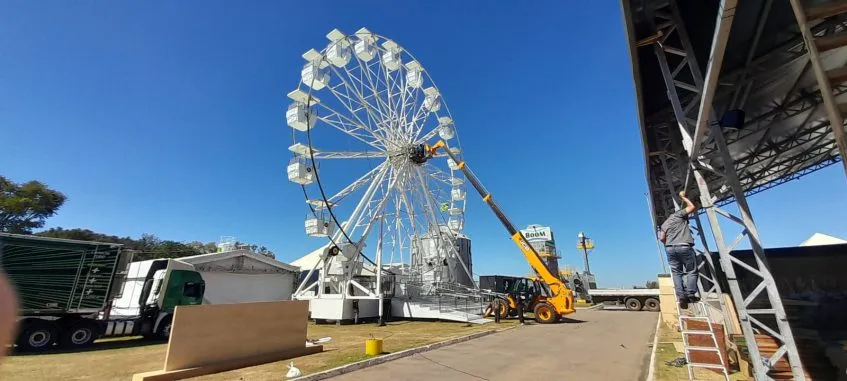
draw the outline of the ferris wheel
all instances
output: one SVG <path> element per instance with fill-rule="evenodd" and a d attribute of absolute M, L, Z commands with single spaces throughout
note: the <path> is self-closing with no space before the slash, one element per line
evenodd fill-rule
<path fill-rule="evenodd" d="M 440 92 L 422 64 L 396 42 L 362 28 L 352 35 L 346 35 L 336 29 L 328 33 L 329 44 L 321 50 L 312 49 L 303 54 L 304 63 L 297 88 L 288 94 L 291 102 L 286 113 L 287 125 L 292 129 L 293 143 L 289 148 L 293 156 L 287 167 L 288 180 L 301 186 L 307 203 L 305 226 L 307 235 L 324 239 L 329 252 L 325 259 L 349 264 L 394 265 L 403 272 L 420 275 L 427 272 L 426 264 L 413 258 L 423 239 L 438 247 L 438 255 L 450 256 L 454 239 L 464 228 L 466 190 L 458 165 L 445 156 L 430 157 L 421 151 L 422 146 L 444 139 L 456 154 L 461 154 L 459 141 L 451 114 Z M 336 270 L 350 283 L 364 290 L 369 288 L 349 279 L 355 270 Z"/>

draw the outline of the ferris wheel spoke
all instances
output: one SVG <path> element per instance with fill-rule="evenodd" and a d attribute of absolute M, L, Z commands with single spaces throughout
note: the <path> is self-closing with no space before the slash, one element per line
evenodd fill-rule
<path fill-rule="evenodd" d="M 387 160 L 386 162 L 381 163 L 353 182 L 338 192 L 327 199 L 328 203 L 331 205 L 339 203 L 343 199 L 354 192 L 358 189 L 374 180 L 387 166 Z"/>
<path fill-rule="evenodd" d="M 381 140 L 371 133 L 363 133 L 370 131 L 365 126 L 359 123 L 323 104 L 318 104 L 320 108 L 329 112 L 327 116 L 318 116 L 317 120 L 322 122 L 334 128 L 339 131 L 356 139 L 378 150 L 383 150 L 386 148 Z"/>
<path fill-rule="evenodd" d="M 364 130 L 370 133 L 374 138 L 381 139 L 385 138 L 383 134 L 379 133 L 371 123 L 370 113 L 367 106 L 360 103 L 348 94 L 348 89 L 344 83 L 334 86 L 328 86 L 327 88 L 335 97 L 342 106 L 347 109 L 351 117 L 355 119 L 354 123 Z M 367 122 L 361 118 L 360 113 L 364 110 L 365 112 L 365 118 Z M 343 87 L 344 93 L 338 90 L 339 87 Z"/>
<path fill-rule="evenodd" d="M 330 151 L 315 151 L 313 155 L 314 159 L 367 159 L 381 158 L 384 159 L 388 157 L 388 154 L 384 151 L 338 151 L 334 152 Z"/>
<path fill-rule="evenodd" d="M 358 81 L 363 99 L 369 103 L 372 98 L 374 100 L 374 104 L 381 114 L 391 116 L 390 93 L 390 89 L 379 90 L 377 85 L 373 80 L 369 69 L 367 65 L 362 65 L 363 63 L 357 56 L 356 59 L 360 64 L 357 68 L 359 72 L 359 76 L 355 76 L 346 66 L 345 70 L 350 78 Z M 386 96 L 387 101 L 381 97 Z M 367 79 L 367 83 L 365 83 L 365 79 Z"/>
<path fill-rule="evenodd" d="M 351 111 L 352 113 L 352 102 L 358 103 L 362 108 L 358 110 L 364 109 L 366 116 L 372 128 L 370 131 L 375 134 L 379 131 L 382 138 L 384 139 L 389 137 L 386 130 L 379 126 L 379 122 L 384 119 L 378 113 L 377 106 L 371 104 L 363 98 L 362 91 L 358 90 L 355 86 L 350 84 L 342 73 L 333 66 L 330 66 L 345 88 L 345 94 L 343 95 L 335 89 L 330 90 L 337 96 L 335 97 L 343 96 L 349 101 Z M 344 72 L 349 73 L 346 68 Z M 353 94 L 350 94 L 351 90 Z"/>

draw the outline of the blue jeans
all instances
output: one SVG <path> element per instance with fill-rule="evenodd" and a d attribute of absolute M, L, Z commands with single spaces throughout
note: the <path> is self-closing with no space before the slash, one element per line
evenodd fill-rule
<path fill-rule="evenodd" d="M 668 261 L 674 281 L 676 295 L 678 299 L 685 297 L 694 297 L 697 293 L 697 271 L 696 254 L 693 248 L 689 246 L 667 246 L 666 250 Z"/>

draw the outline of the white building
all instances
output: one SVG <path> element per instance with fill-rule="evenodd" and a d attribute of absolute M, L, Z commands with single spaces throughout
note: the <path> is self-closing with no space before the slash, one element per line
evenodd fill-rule
<path fill-rule="evenodd" d="M 206 284 L 203 304 L 220 304 L 267 301 L 290 300 L 296 285 L 299 269 L 295 266 L 290 265 L 262 255 L 257 254 L 245 249 L 198 255 L 178 258 L 178 260 L 192 265 L 202 276 Z"/>

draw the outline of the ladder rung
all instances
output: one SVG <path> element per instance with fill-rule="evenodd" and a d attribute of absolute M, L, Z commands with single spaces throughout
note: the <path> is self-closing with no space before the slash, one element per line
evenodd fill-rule
<path fill-rule="evenodd" d="M 720 369 L 724 369 L 724 366 L 719 364 L 696 363 L 695 363 L 689 363 L 690 366 L 695 367 L 709 368 Z"/>
<path fill-rule="evenodd" d="M 824 36 L 815 38 L 815 43 L 820 53 L 837 48 L 847 45 L 847 33 L 843 32 L 837 34 Z"/>
<path fill-rule="evenodd" d="M 838 15 L 847 12 L 847 1 L 843 0 L 839 0 L 812 7 L 806 8 L 805 13 L 807 18 L 807 22 L 813 20 L 822 19 Z"/>
<path fill-rule="evenodd" d="M 707 316 L 696 316 L 682 315 L 678 318 L 682 319 L 697 320 L 709 320 L 711 319 Z"/>
<path fill-rule="evenodd" d="M 680 333 L 685 334 L 702 334 L 713 335 L 713 333 L 712 331 L 704 330 L 684 330 Z"/>
<path fill-rule="evenodd" d="M 719 352 L 719 349 L 714 347 L 691 346 L 690 346 L 685 348 L 686 350 L 693 351 L 710 351 Z"/>
<path fill-rule="evenodd" d="M 842 83 L 847 82 L 847 67 L 840 67 L 834 69 L 828 70 L 826 73 L 831 85 L 834 86 L 838 85 Z"/>

